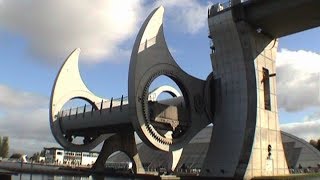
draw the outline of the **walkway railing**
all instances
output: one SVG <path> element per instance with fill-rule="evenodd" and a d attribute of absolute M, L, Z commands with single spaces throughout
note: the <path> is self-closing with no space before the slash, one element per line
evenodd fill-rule
<path fill-rule="evenodd" d="M 228 1 L 227 1 L 223 3 L 217 3 L 211 6 L 208 11 L 208 17 L 211 17 L 219 13 L 219 12 L 226 11 L 224 10 L 228 9 L 237 4 L 247 2 L 245 1 L 250 1 L 248 0 L 236 0 L 238 1 L 234 0 L 230 0 Z"/>
<path fill-rule="evenodd" d="M 91 116 L 94 111 L 100 111 L 100 115 L 103 109 L 107 109 L 110 111 L 108 112 L 117 111 L 122 111 L 128 103 L 128 96 L 123 96 L 123 95 L 119 98 L 115 99 L 111 98 L 110 100 L 103 100 L 102 98 L 101 102 L 93 102 L 93 104 L 86 104 L 83 106 L 78 107 L 74 108 L 64 109 L 60 111 L 57 115 L 57 118 L 61 118 L 66 117 L 76 116 L 81 114 L 83 118 L 85 115 L 85 113 L 87 113 L 91 112 Z M 158 91 L 160 87 L 159 87 L 150 92 L 148 98 L 149 101 L 156 101 Z M 155 38 L 152 38 L 152 42 L 153 40 Z"/>
<path fill-rule="evenodd" d="M 120 98 L 115 99 L 111 98 L 111 100 L 98 102 L 99 103 L 94 103 L 95 105 L 98 109 L 97 109 L 90 104 L 86 104 L 83 106 L 78 107 L 74 108 L 66 109 L 60 111 L 57 116 L 59 118 L 71 116 L 79 114 L 83 114 L 88 112 L 92 112 L 97 110 L 106 108 L 110 108 L 110 112 L 112 110 L 113 106 L 113 104 L 121 109 L 123 105 L 128 104 L 128 96 L 124 97 L 123 96 Z"/>

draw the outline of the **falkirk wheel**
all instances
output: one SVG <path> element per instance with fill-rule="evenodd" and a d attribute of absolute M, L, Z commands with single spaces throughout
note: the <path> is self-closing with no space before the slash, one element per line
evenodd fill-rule
<path fill-rule="evenodd" d="M 146 19 L 137 36 L 132 50 L 128 80 L 128 97 L 122 97 L 118 99 L 103 99 L 94 95 L 82 81 L 78 67 L 78 59 L 80 50 L 76 49 L 66 60 L 58 74 L 53 87 L 50 104 L 50 124 L 52 132 L 57 142 L 66 149 L 76 151 L 89 151 L 104 141 L 101 152 L 93 168 L 97 170 L 103 170 L 106 159 L 113 153 L 117 151 L 123 151 L 132 160 L 134 173 L 145 173 L 139 156 L 144 156 L 138 153 L 134 137 L 134 131 L 143 142 L 152 148 L 168 152 L 172 156 L 168 166 L 173 172 L 178 162 L 184 147 L 196 134 L 211 123 L 214 125 L 208 152 L 199 176 L 210 177 L 227 177 L 245 179 L 257 176 L 271 176 L 288 174 L 288 169 L 283 149 L 278 119 L 275 71 L 275 59 L 278 43 L 276 39 L 255 30 L 245 23 L 237 22 L 233 19 L 231 12 L 222 13 L 211 17 L 214 6 L 208 13 L 208 20 L 210 33 L 209 37 L 213 39 L 214 45 L 212 49 L 211 57 L 213 72 L 204 80 L 193 77 L 182 70 L 175 61 L 168 49 L 163 32 L 163 18 L 164 8 L 161 6 L 153 11 Z M 159 76 L 165 76 L 173 80 L 181 90 L 181 94 L 171 87 L 163 86 L 149 93 L 150 84 Z M 76 98 L 83 99 L 91 104 L 80 109 L 62 110 L 63 105 L 69 101 Z M 157 96 L 162 92 L 168 92 L 172 98 L 157 101 Z M 74 137 L 83 137 L 83 143 L 73 143 Z"/>

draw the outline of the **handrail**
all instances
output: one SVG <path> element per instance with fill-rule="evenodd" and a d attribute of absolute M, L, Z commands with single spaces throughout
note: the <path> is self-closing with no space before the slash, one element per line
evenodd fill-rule
<path fill-rule="evenodd" d="M 58 112 L 57 117 L 58 118 L 69 117 L 75 115 L 76 115 L 77 117 L 78 113 L 83 113 L 82 116 L 83 119 L 85 115 L 84 114 L 88 112 L 92 115 L 93 113 L 93 111 L 100 111 L 100 115 L 101 114 L 103 109 L 105 108 L 109 108 L 109 112 L 110 112 L 114 109 L 113 108 L 119 109 L 120 112 L 122 112 L 123 108 L 124 105 L 128 104 L 128 96 L 123 96 L 123 95 L 119 98 L 115 98 L 117 99 L 112 98 L 109 100 L 103 100 L 102 98 L 101 102 L 97 103 L 93 102 L 94 106 L 91 104 L 86 104 L 83 106 L 81 106 L 73 108 L 64 109 Z M 149 100 L 153 100 L 155 98 L 154 95 L 155 95 L 154 92 L 159 88 L 157 88 L 150 92 L 149 97 L 148 95 Z"/>
<path fill-rule="evenodd" d="M 227 1 L 223 3 L 217 3 L 212 5 L 208 10 L 208 18 L 213 16 L 219 13 L 220 12 L 227 10 L 225 9 L 230 9 L 232 7 L 241 3 L 243 3 L 247 1 L 250 1 L 248 0 L 230 0 L 228 1 Z"/>

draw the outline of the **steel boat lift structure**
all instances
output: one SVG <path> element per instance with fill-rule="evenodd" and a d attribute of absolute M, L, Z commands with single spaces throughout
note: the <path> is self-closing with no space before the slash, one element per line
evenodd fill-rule
<path fill-rule="evenodd" d="M 119 151 L 126 153 L 133 163 L 134 173 L 145 173 L 139 156 L 144 156 L 138 153 L 134 137 L 134 131 L 145 144 L 157 150 L 165 151 L 171 154 L 171 159 L 168 166 L 173 172 L 178 163 L 184 146 L 200 131 L 212 122 L 213 130 L 208 152 L 200 175 L 207 177 L 224 177 L 246 179 L 258 176 L 265 176 L 284 175 L 289 173 L 283 150 L 278 120 L 275 73 L 275 60 L 279 37 L 315 27 L 320 25 L 319 15 L 320 1 L 313 0 L 277 1 L 250 0 L 245 2 L 233 0 L 222 9 L 214 5 L 208 11 L 209 37 L 213 43 L 211 57 L 213 72 L 209 74 L 206 80 L 197 79 L 182 70 L 173 58 L 166 43 L 163 31 L 163 18 L 164 10 L 162 6 L 151 12 L 141 27 L 133 47 L 130 61 L 128 81 L 128 98 L 104 99 L 96 96 L 88 89 L 82 80 L 79 72 L 78 61 L 80 50 L 76 49 L 66 60 L 58 74 L 53 87 L 50 104 L 50 124 L 52 132 L 57 142 L 66 149 L 77 151 L 89 151 L 104 141 L 103 147 L 94 167 L 97 171 L 103 170 L 106 159 L 114 152 Z M 300 24 L 290 22 L 290 28 L 278 22 L 271 23 L 271 18 L 276 13 L 280 14 L 285 9 L 293 10 L 279 19 L 286 20 L 307 8 L 311 12 L 299 16 L 301 20 L 308 21 Z M 182 93 L 165 85 L 150 93 L 150 85 L 158 76 L 166 76 L 175 82 Z M 80 111 L 62 111 L 63 105 L 69 101 L 77 98 L 82 99 L 90 103 L 91 107 L 85 107 Z M 168 92 L 173 97 L 165 100 L 157 100 L 157 96 L 162 92 Z M 83 144 L 78 144 L 73 142 L 73 137 L 83 137 Z M 262 7 L 272 7 L 267 13 Z M 312 16 L 313 20 L 305 20 Z M 318 17 L 317 21 L 314 16 Z"/>

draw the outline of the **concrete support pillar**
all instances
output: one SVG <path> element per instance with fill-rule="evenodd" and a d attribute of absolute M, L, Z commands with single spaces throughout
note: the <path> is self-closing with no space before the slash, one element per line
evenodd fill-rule
<path fill-rule="evenodd" d="M 99 172 L 103 172 L 105 168 L 105 164 L 108 157 L 113 153 L 117 151 L 120 151 L 126 154 L 131 160 L 133 164 L 132 168 L 135 174 L 142 174 L 145 172 L 143 167 L 138 153 L 137 150 L 133 132 L 129 132 L 131 133 L 119 133 L 112 136 L 106 140 L 105 141 L 102 148 L 98 158 L 92 168 L 94 171 Z"/>
<path fill-rule="evenodd" d="M 224 177 L 251 179 L 256 176 L 283 175 L 288 174 L 288 170 L 282 144 L 279 126 L 276 95 L 275 60 L 278 42 L 269 36 L 261 33 L 243 21 L 234 21 L 231 10 L 226 12 L 218 14 L 208 19 L 209 23 L 210 35 L 213 39 L 215 50 L 211 55 L 213 68 L 221 83 L 218 89 L 220 96 L 215 103 L 219 105 L 215 115 L 214 128 L 206 160 L 201 172 L 203 176 Z"/>

